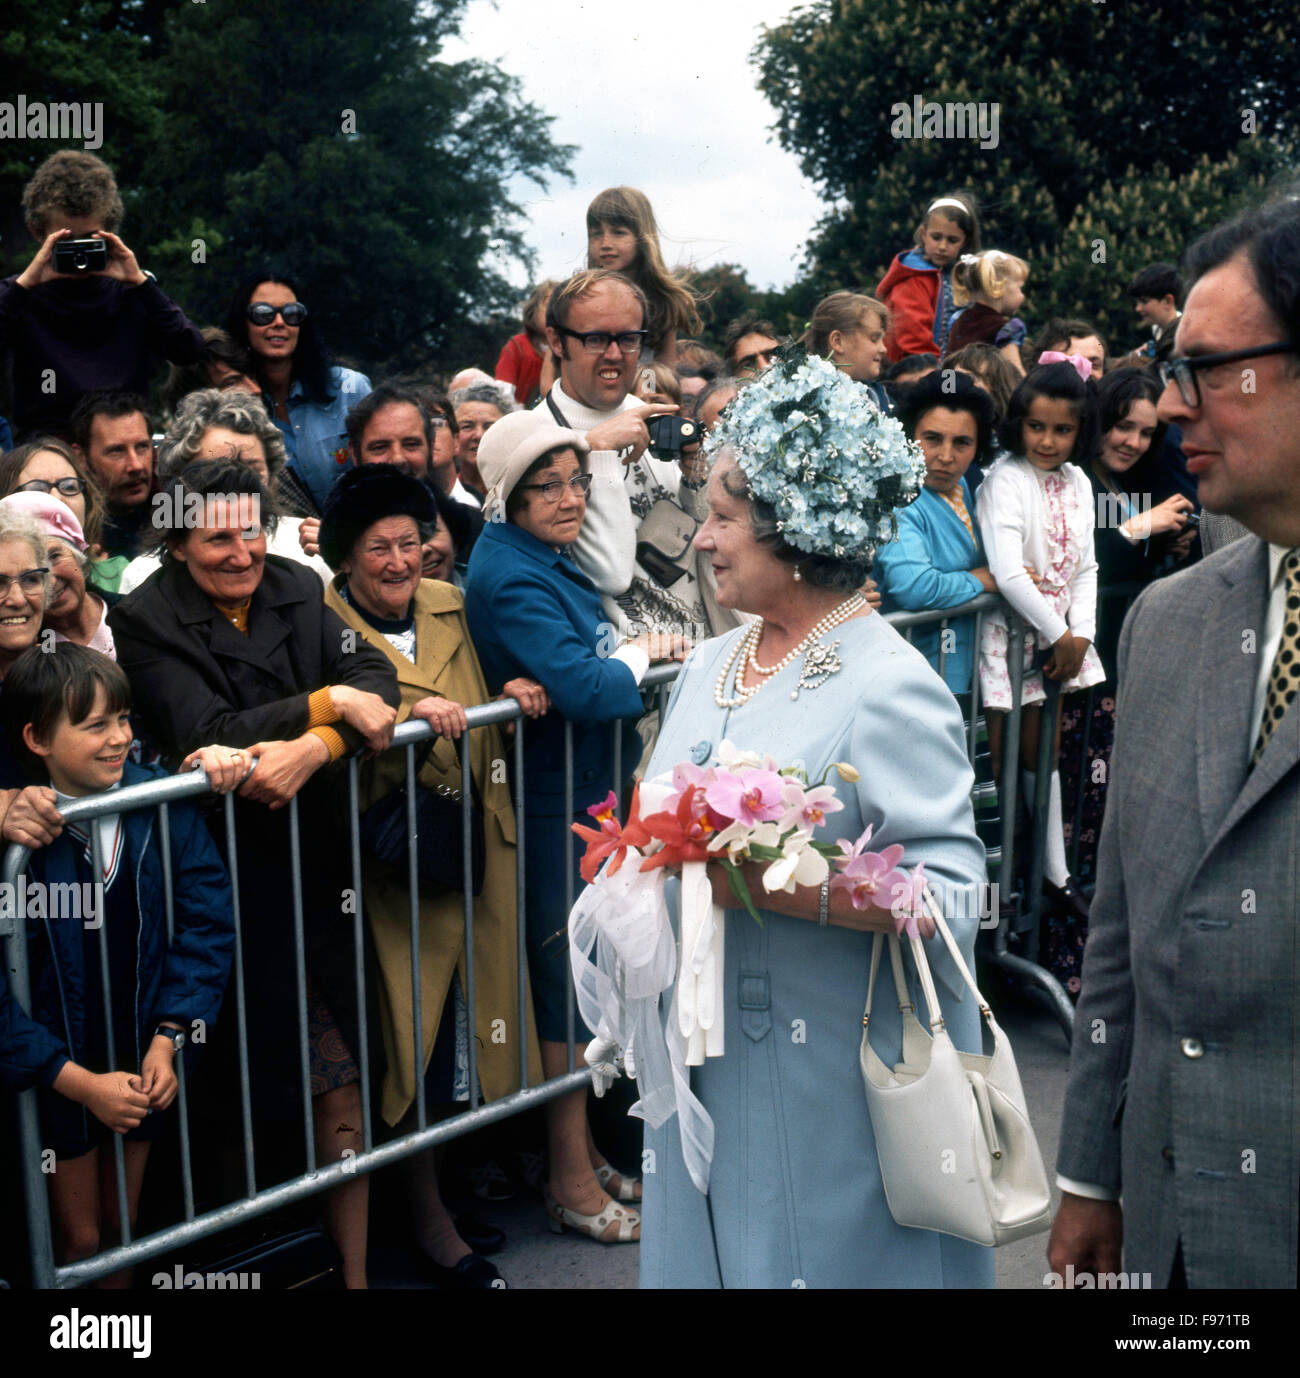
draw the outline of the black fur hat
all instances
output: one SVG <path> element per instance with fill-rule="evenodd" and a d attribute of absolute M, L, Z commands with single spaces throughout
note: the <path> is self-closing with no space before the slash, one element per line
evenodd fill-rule
<path fill-rule="evenodd" d="M 395 466 L 386 464 L 368 464 L 348 470 L 334 484 L 327 499 L 322 517 L 319 538 L 320 554 L 336 571 L 363 533 L 376 522 L 392 516 L 409 515 L 419 523 L 434 525 L 437 519 L 437 510 L 433 497 L 424 485 Z"/>

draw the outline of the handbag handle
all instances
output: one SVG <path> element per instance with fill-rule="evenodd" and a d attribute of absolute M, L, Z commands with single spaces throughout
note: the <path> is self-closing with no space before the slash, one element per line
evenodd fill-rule
<path fill-rule="evenodd" d="M 896 935 L 877 932 L 874 936 L 867 995 L 863 1019 L 864 1028 L 868 1026 L 881 949 L 881 939 L 887 938 L 900 1012 L 913 1009 L 904 976 L 900 940 Z M 923 901 L 927 911 L 965 982 L 974 995 L 982 1016 L 990 1019 L 991 1011 L 983 997 L 927 884 L 923 889 Z M 945 1026 L 924 945 L 920 939 L 913 937 L 910 942 L 926 1002 L 931 1030 Z"/>
<path fill-rule="evenodd" d="M 881 949 L 881 940 L 887 938 L 893 974 L 900 1012 L 904 1013 L 914 1009 L 906 984 L 903 968 L 900 939 L 895 935 L 877 932 L 874 937 L 868 989 L 863 1019 L 864 1030 L 868 1026 Z M 929 967 L 920 940 L 913 938 L 911 942 L 926 1002 L 930 1029 L 943 1028 L 945 1024 Z"/>
<path fill-rule="evenodd" d="M 927 912 L 934 923 L 948 950 L 960 974 L 973 994 L 982 1015 L 987 1018 L 991 1016 L 991 1010 L 982 995 L 970 970 L 958 947 L 944 918 L 927 884 L 923 889 L 923 899 Z"/>

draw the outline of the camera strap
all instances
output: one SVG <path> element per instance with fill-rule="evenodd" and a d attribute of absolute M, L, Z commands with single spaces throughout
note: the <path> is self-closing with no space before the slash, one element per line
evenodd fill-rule
<path fill-rule="evenodd" d="M 546 394 L 546 402 L 549 409 L 560 426 L 566 429 L 574 429 L 568 421 L 554 400 L 553 388 Z"/>

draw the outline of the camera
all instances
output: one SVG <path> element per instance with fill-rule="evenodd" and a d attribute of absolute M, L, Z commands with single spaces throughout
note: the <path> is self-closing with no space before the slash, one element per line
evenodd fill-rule
<path fill-rule="evenodd" d="M 678 459 L 683 448 L 697 444 L 701 438 L 698 423 L 672 414 L 650 418 L 646 424 L 650 439 L 649 451 L 652 456 L 659 459 Z"/>
<path fill-rule="evenodd" d="M 56 272 L 63 274 L 88 274 L 102 271 L 108 266 L 108 250 L 106 242 L 98 238 L 83 238 L 60 241 L 53 246 L 53 264 Z"/>

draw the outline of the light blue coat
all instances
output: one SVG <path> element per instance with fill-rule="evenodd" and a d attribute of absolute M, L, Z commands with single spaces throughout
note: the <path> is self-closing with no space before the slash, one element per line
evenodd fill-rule
<path fill-rule="evenodd" d="M 640 1278 L 646 1288 L 992 1287 L 992 1250 L 893 1223 L 884 1196 L 858 1060 L 872 936 L 764 911 L 763 927 L 740 909 L 727 912 L 725 948 L 725 1054 L 691 1070 L 692 1086 L 714 1120 L 716 1138 L 708 1198 L 694 1188 L 682 1159 L 677 1118 L 647 1134 Z M 838 640 L 843 669 L 792 701 L 802 662 L 787 667 L 739 710 L 718 709 L 713 689 L 723 662 L 743 630 L 705 642 L 692 653 L 677 684 L 648 774 L 715 752 L 721 740 L 773 754 L 783 766 L 802 759 L 813 782 L 831 761 L 850 761 L 862 774 L 856 786 L 831 776 L 846 809 L 830 815 L 822 836 L 856 838 L 868 821 L 875 825 L 871 851 L 900 841 L 907 868 L 923 860 L 930 879 L 949 885 L 983 882 L 986 856 L 974 830 L 962 722 L 953 698 L 923 659 L 877 614 L 836 627 L 822 642 Z M 938 940 L 928 945 L 949 1029 L 959 1049 L 979 1048 L 978 1012 L 969 994 L 959 1001 L 952 962 Z M 887 974 L 872 1022 L 873 1046 L 891 1065 L 901 1057 L 901 1025 Z M 977 919 L 950 924 L 967 961 L 971 961 Z"/>
<path fill-rule="evenodd" d="M 924 487 L 916 500 L 898 512 L 898 540 L 880 545 L 872 572 L 883 595 L 882 612 L 919 611 L 957 606 L 980 595 L 984 588 L 970 570 L 987 563 L 977 533 L 973 538 L 950 505 L 930 489 Z M 952 622 L 953 646 L 944 660 L 943 678 L 954 694 L 970 692 L 974 658 L 974 617 L 966 616 Z M 940 632 L 936 624 L 913 629 L 913 643 L 937 671 L 939 667 Z M 976 506 L 965 477 L 961 481 L 962 497 L 974 523 Z"/>

